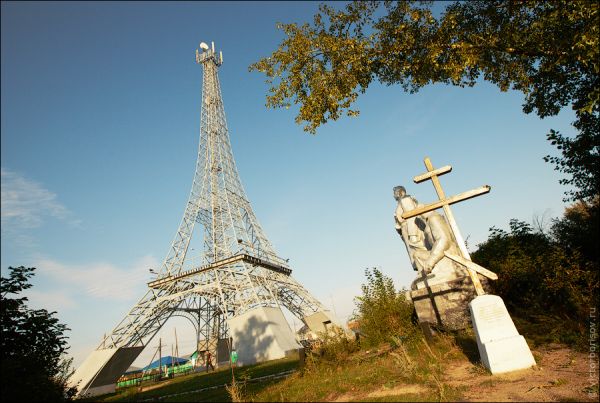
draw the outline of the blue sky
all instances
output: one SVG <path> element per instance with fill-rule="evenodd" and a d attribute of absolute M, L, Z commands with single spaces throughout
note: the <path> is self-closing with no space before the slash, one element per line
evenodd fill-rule
<path fill-rule="evenodd" d="M 360 116 L 328 123 L 313 137 L 294 123 L 295 110 L 266 110 L 264 75 L 248 72 L 248 66 L 273 51 L 282 39 L 275 22 L 310 22 L 318 2 L 230 2 L 30 3 L 2 2 L 1 59 L 2 274 L 11 266 L 35 266 L 38 270 L 29 293 L 31 305 L 58 311 L 59 318 L 71 328 L 69 334 L 76 365 L 96 346 L 104 332 L 109 332 L 143 293 L 149 267 L 159 266 L 178 227 L 191 184 L 197 150 L 202 70 L 193 60 L 199 41 L 214 41 L 225 57 L 219 73 L 233 150 L 244 187 L 262 226 L 281 257 L 289 258 L 295 277 L 344 321 L 352 311 L 352 297 L 359 294 L 365 268 L 377 266 L 400 286 L 408 286 L 414 277 L 404 246 L 394 229 L 392 187 L 401 184 L 423 203 L 436 199 L 431 183 L 414 184 L 411 177 L 424 172 L 423 157 L 430 156 L 435 166 L 452 165 L 454 170 L 440 179 L 448 196 L 486 184 L 492 187 L 491 193 L 455 206 L 452 210 L 471 249 L 487 237 L 489 227 L 507 227 L 510 218 L 556 217 L 563 213 L 561 177 L 541 158 L 556 151 L 544 139 L 550 127 L 572 135 L 570 109 L 545 120 L 521 112 L 522 93 L 502 92 L 487 83 L 466 89 L 435 85 L 410 96 L 396 86 L 372 85 L 359 101 Z M 185 324 L 167 324 L 163 336 L 166 340 L 177 326 L 181 345 L 190 350 L 194 341 L 185 341 Z M 153 352 L 145 351 L 140 361 L 149 360 Z"/>

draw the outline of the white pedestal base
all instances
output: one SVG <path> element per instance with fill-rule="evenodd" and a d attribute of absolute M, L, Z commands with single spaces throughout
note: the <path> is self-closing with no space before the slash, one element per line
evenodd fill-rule
<path fill-rule="evenodd" d="M 286 357 L 287 352 L 303 347 L 295 341 L 295 336 L 280 309 L 273 307 L 256 307 L 240 315 L 228 319 L 229 330 L 233 341 L 233 346 L 238 354 L 238 365 L 242 366 Z"/>
<path fill-rule="evenodd" d="M 494 374 L 509 372 L 527 368 L 537 365 L 525 340 L 518 332 L 501 298 L 494 295 L 483 295 L 475 298 L 469 305 L 481 360 L 484 366 Z"/>

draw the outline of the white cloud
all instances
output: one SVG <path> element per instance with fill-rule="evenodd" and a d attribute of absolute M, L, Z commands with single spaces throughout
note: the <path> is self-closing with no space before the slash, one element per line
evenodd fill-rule
<path fill-rule="evenodd" d="M 27 229 L 36 228 L 42 225 L 45 217 L 52 217 L 63 220 L 69 219 L 72 214 L 64 205 L 59 202 L 56 194 L 43 187 L 40 183 L 30 180 L 17 173 L 4 168 L 0 168 L 1 184 L 1 220 L 3 232 L 7 229 Z M 79 220 L 71 220 L 70 224 L 79 225 Z"/>
<path fill-rule="evenodd" d="M 109 263 L 104 262 L 78 265 L 69 265 L 48 259 L 43 259 L 36 262 L 36 266 L 40 275 L 44 275 L 52 278 L 65 286 L 70 286 L 68 290 L 75 290 L 83 293 L 93 298 L 111 300 L 130 301 L 140 297 L 140 292 L 147 288 L 146 283 L 149 279 L 148 267 L 157 267 L 158 263 L 154 257 L 149 255 L 143 257 L 129 267 L 117 267 Z"/>
<path fill-rule="evenodd" d="M 71 309 L 77 305 L 74 300 L 64 292 L 52 291 L 47 292 L 31 289 L 29 289 L 23 292 L 24 296 L 28 297 L 27 305 L 34 309 L 45 309 L 51 312 L 54 311 L 61 312 L 67 309 Z"/>
<path fill-rule="evenodd" d="M 157 268 L 159 263 L 155 257 L 147 255 L 136 260 L 131 264 L 116 265 L 104 262 L 96 262 L 80 264 L 68 264 L 49 258 L 34 259 L 30 265 L 37 268 L 33 286 L 22 294 L 29 299 L 28 306 L 35 309 L 45 309 L 58 312 L 57 318 L 71 329 L 68 335 L 71 348 L 68 353 L 73 359 L 76 369 L 101 340 L 102 333 L 108 333 L 121 317 L 121 312 L 132 307 L 148 288 L 146 282 L 150 280 L 149 267 Z M 150 358 L 146 358 L 145 366 Z"/>

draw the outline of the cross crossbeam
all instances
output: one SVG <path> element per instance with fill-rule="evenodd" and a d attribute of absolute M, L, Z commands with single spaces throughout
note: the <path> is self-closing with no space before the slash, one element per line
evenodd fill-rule
<path fill-rule="evenodd" d="M 402 218 L 406 219 L 411 218 L 436 209 L 465 200 L 487 193 L 491 190 L 490 186 L 486 185 L 442 200 L 441 200 L 422 207 L 416 208 L 407 212 L 402 214 Z"/>

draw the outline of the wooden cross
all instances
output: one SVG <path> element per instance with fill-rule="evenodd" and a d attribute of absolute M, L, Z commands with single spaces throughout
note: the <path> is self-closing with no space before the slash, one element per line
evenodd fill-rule
<path fill-rule="evenodd" d="M 462 256 L 457 256 L 445 251 L 445 256 L 458 263 L 465 266 L 475 288 L 477 295 L 481 295 L 485 294 L 477 273 L 481 274 L 492 279 L 498 279 L 496 274 L 472 262 L 464 241 L 455 220 L 449 205 L 487 193 L 492 189 L 487 185 L 453 196 L 447 198 L 441 186 L 438 176 L 442 175 L 451 171 L 452 167 L 448 165 L 435 170 L 430 160 L 427 156 L 424 160 L 427 172 L 421 175 L 415 176 L 413 179 L 415 183 L 419 183 L 429 179 L 431 180 L 438 196 L 439 201 L 409 211 L 402 214 L 402 218 L 406 219 L 420 215 L 427 212 L 442 208 L 446 217 Z"/>

